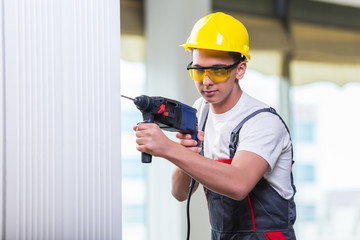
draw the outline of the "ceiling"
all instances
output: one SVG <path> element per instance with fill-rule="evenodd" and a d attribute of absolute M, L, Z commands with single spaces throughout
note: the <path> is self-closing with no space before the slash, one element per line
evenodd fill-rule
<path fill-rule="evenodd" d="M 358 0 L 312 0 L 315 1 L 330 3 L 340 5 L 354 7 L 360 7 L 360 1 Z"/>
<path fill-rule="evenodd" d="M 312 65 L 327 63 L 331 66 L 323 69 L 328 69 L 345 64 L 355 69 L 360 68 L 360 0 L 355 0 L 212 0 L 212 11 L 222 11 L 232 15 L 244 23 L 249 33 L 251 51 L 255 54 L 260 53 L 257 57 L 258 62 L 253 68 L 261 67 L 268 62 L 269 56 L 273 56 L 274 61 L 283 62 L 280 69 L 269 73 L 288 76 L 290 72 L 296 69 L 288 70 L 295 63 L 300 63 L 296 66 L 306 66 L 302 63 L 311 63 L 307 67 Z M 121 29 L 122 35 L 135 35 L 144 36 L 144 7 L 143 0 L 120 0 L 121 20 Z M 360 80 L 349 75 L 348 80 L 344 79 L 340 85 L 349 81 Z M 267 60 L 261 61 L 261 55 Z"/>

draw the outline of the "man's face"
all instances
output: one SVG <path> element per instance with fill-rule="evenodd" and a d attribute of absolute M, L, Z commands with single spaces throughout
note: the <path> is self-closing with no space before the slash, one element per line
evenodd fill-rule
<path fill-rule="evenodd" d="M 227 102 L 234 95 L 234 86 L 239 84 L 237 79 L 241 79 L 245 71 L 246 67 L 246 63 L 239 63 L 236 67 L 232 69 L 229 77 L 226 81 L 217 83 L 211 80 L 211 77 L 204 75 L 203 81 L 195 81 L 195 84 L 199 92 L 203 97 L 207 101 L 212 104 L 223 104 Z M 232 56 L 227 52 L 211 50 L 198 49 L 194 49 L 192 54 L 193 60 L 192 65 L 196 67 L 209 67 L 228 66 L 234 64 L 234 60 Z M 237 89 L 240 90 L 240 88 Z"/>

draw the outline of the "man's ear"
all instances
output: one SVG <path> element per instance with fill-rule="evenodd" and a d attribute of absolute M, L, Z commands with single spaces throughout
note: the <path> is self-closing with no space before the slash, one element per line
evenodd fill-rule
<path fill-rule="evenodd" d="M 236 70 L 237 71 L 236 74 L 236 79 L 240 80 L 241 79 L 244 77 L 247 67 L 247 66 L 246 62 L 242 62 L 238 64 Z"/>

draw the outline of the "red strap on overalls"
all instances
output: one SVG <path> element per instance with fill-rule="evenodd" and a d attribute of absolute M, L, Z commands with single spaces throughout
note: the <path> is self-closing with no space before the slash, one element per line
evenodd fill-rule
<path fill-rule="evenodd" d="M 264 233 L 264 234 L 267 239 L 268 240 L 286 240 L 286 239 L 282 233 L 280 232 L 266 232 L 268 233 Z"/>

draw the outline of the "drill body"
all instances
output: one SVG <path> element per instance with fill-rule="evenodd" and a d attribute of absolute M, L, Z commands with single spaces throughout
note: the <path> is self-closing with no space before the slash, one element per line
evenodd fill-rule
<path fill-rule="evenodd" d="M 187 105 L 175 100 L 169 99 L 162 97 L 151 97 L 144 95 L 135 98 L 134 103 L 138 109 L 142 112 L 144 123 L 157 123 L 161 129 L 174 132 L 179 132 L 192 135 L 192 139 L 197 140 L 198 125 L 196 113 L 197 113 L 197 110 Z M 152 156 L 146 153 L 142 153 L 142 163 L 150 163 L 152 159 Z"/>

